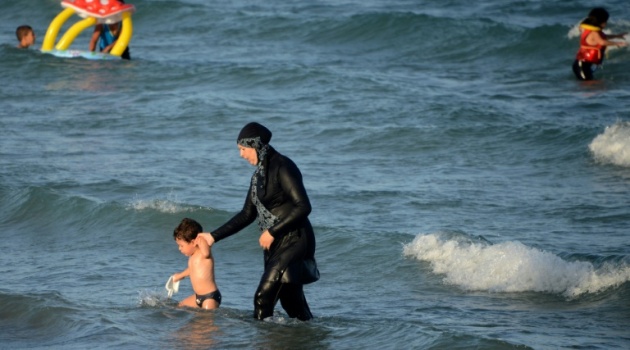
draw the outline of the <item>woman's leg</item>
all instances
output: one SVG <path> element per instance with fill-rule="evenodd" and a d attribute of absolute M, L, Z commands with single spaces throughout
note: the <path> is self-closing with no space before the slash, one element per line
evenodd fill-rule
<path fill-rule="evenodd" d="M 302 321 L 306 321 L 312 319 L 313 317 L 303 292 L 303 285 L 299 284 L 283 284 L 279 282 L 267 281 L 261 281 L 255 295 L 254 304 L 255 308 L 254 313 L 254 317 L 260 320 L 272 316 L 275 305 L 279 298 L 283 308 L 287 313 L 290 318 L 297 318 Z"/>
<path fill-rule="evenodd" d="M 312 319 L 313 317 L 303 292 L 303 285 L 299 284 L 282 284 L 280 290 L 279 297 L 283 308 L 291 318 L 297 318 L 302 321 L 306 321 Z"/>
<path fill-rule="evenodd" d="M 272 281 L 264 280 L 261 281 L 255 294 L 254 303 L 254 317 L 260 320 L 273 315 L 274 307 L 277 302 L 280 289 L 282 285 L 279 280 L 276 282 Z"/>

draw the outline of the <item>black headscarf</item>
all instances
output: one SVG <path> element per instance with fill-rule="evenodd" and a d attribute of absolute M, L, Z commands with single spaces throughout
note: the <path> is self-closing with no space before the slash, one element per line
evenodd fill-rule
<path fill-rule="evenodd" d="M 277 222 L 279 219 L 266 209 L 259 199 L 265 196 L 267 177 L 269 154 L 274 152 L 273 148 L 269 145 L 272 135 L 271 131 L 259 123 L 251 122 L 242 128 L 237 138 L 237 144 L 246 147 L 256 149 L 258 161 L 257 166 L 251 180 L 251 192 L 252 200 L 256 207 L 258 212 L 258 217 L 259 227 L 262 233 Z"/>
<path fill-rule="evenodd" d="M 256 122 L 251 122 L 244 126 L 241 130 L 239 134 L 237 139 L 237 143 L 243 146 L 247 147 L 256 148 L 255 145 L 251 144 L 252 140 L 258 139 L 262 145 L 266 145 L 270 142 L 272 135 L 271 131 L 264 126 Z M 243 144 L 246 142 L 247 144 Z"/>

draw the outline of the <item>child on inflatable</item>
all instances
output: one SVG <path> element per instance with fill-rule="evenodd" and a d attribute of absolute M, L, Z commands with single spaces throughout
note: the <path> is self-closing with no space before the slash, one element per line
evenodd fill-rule
<path fill-rule="evenodd" d="M 95 51 L 98 41 L 100 52 L 107 53 L 111 50 L 119 36 L 122 26 L 122 22 L 118 22 L 110 25 L 104 24 L 98 24 L 94 27 L 94 31 L 91 38 L 89 45 L 89 51 Z M 130 60 L 129 46 L 127 47 L 121 56 L 121 58 L 125 59 Z"/>
<path fill-rule="evenodd" d="M 16 28 L 16 36 L 19 43 L 17 47 L 22 49 L 24 48 L 28 48 L 34 44 L 36 37 L 34 32 L 32 28 L 28 25 L 22 25 Z"/>
<path fill-rule="evenodd" d="M 624 41 L 610 41 L 609 39 L 623 38 L 628 33 L 616 34 L 618 35 L 606 34 L 603 31 L 607 24 L 609 13 L 603 8 L 599 7 L 591 10 L 587 18 L 582 21 L 580 25 L 581 34 L 580 41 L 580 47 L 578 51 L 574 62 L 572 68 L 575 75 L 579 80 L 593 80 L 593 73 L 597 67 L 602 64 L 607 46 L 612 46 L 623 47 L 629 44 Z"/>
<path fill-rule="evenodd" d="M 122 22 L 111 24 L 97 24 L 94 29 L 89 45 L 89 51 L 95 51 L 97 42 L 98 42 L 100 51 L 104 53 L 109 53 L 113 47 L 120 34 L 122 27 Z M 129 47 L 127 47 L 122 54 L 121 58 L 125 59 L 130 60 L 130 56 Z M 117 0 L 117 2 L 121 4 L 125 4 L 125 0 Z"/>

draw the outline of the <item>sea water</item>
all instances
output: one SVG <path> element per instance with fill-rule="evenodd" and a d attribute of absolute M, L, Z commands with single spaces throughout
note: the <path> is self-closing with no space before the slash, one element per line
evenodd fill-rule
<path fill-rule="evenodd" d="M 57 0 L 1 2 L 0 13 L 0 349 L 160 348 L 165 349 L 559 349 L 626 349 L 630 347 L 630 80 L 628 48 L 610 49 L 596 83 L 578 83 L 570 69 L 578 44 L 577 24 L 595 4 L 605 6 L 611 14 L 608 31 L 630 32 L 630 9 L 625 1 L 590 2 L 489 0 L 479 1 L 203 1 L 199 0 L 135 1 L 130 61 L 94 61 L 56 57 L 38 52 L 49 23 L 62 9 Z M 255 225 L 213 246 L 217 283 L 224 297 L 220 310 L 177 309 L 177 302 L 192 293 L 188 280 L 182 281 L 179 292 L 169 299 L 164 286 L 169 276 L 186 268 L 186 260 L 172 240 L 172 231 L 183 217 L 195 218 L 209 231 L 220 226 L 243 206 L 253 168 L 238 156 L 235 140 L 241 127 L 254 120 L 273 130 L 272 145 L 299 165 L 314 210 L 310 217 L 316 232 L 321 280 L 304 288 L 315 319 L 305 324 L 287 317 L 278 304 L 274 317 L 261 322 L 252 319 L 253 295 L 263 269 Z M 15 27 L 30 23 L 38 36 L 34 50 L 16 50 Z M 89 28 L 74 41 L 72 49 L 88 49 Z"/>

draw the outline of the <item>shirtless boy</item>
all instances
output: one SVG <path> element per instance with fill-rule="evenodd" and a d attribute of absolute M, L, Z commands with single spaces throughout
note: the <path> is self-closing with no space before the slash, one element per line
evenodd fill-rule
<path fill-rule="evenodd" d="M 179 307 L 197 307 L 205 309 L 213 309 L 218 308 L 221 302 L 221 294 L 216 285 L 214 277 L 214 262 L 210 248 L 205 239 L 201 237 L 197 238 L 198 233 L 203 232 L 202 226 L 194 220 L 185 217 L 174 231 L 173 235 L 176 242 L 181 253 L 189 257 L 188 266 L 183 272 L 173 274 L 174 281 L 179 281 L 186 277 L 190 277 L 192 288 L 195 294 L 188 297 L 179 303 Z"/>

